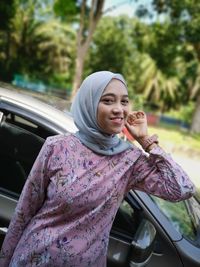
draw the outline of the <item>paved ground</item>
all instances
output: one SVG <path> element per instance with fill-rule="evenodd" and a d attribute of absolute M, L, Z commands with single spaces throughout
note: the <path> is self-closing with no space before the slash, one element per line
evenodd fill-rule
<path fill-rule="evenodd" d="M 181 166 L 187 173 L 198 188 L 200 188 L 200 160 L 199 160 L 195 158 L 188 158 L 178 154 L 174 154 L 173 152 L 173 157 L 176 161 L 176 162 L 180 164 Z"/>

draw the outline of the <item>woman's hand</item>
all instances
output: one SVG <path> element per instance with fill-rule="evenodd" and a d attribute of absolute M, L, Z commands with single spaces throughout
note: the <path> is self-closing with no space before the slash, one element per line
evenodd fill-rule
<path fill-rule="evenodd" d="M 141 139 L 145 138 L 148 136 L 147 119 L 146 114 L 142 111 L 132 111 L 134 112 L 130 112 L 127 119 L 126 125 L 125 125 L 128 130 L 133 137 L 135 139 L 138 141 Z"/>

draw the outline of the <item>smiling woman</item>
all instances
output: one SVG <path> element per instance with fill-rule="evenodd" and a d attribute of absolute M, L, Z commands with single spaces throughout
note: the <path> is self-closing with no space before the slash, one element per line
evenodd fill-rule
<path fill-rule="evenodd" d="M 113 155 L 124 151 L 131 146 L 129 144 L 124 142 L 118 138 L 114 132 L 108 134 L 108 133 L 104 131 L 105 123 L 107 123 L 106 128 L 109 127 L 111 121 L 108 118 L 108 113 L 106 116 L 107 119 L 104 122 L 104 126 L 102 127 L 99 126 L 98 118 L 98 107 L 103 105 L 103 106 L 109 108 L 111 99 L 108 99 L 108 105 L 104 105 L 100 100 L 105 90 L 109 90 L 114 89 L 112 84 L 110 88 L 110 83 L 116 80 L 117 82 L 117 86 L 123 90 L 122 94 L 127 96 L 126 82 L 121 74 L 114 73 L 107 71 L 100 71 L 88 76 L 83 82 L 72 104 L 71 110 L 73 115 L 74 122 L 79 130 L 76 135 L 81 141 L 85 145 L 90 148 L 97 153 L 108 155 Z M 115 87 L 114 95 L 119 96 Z M 126 124 L 124 119 L 122 125 Z M 105 119 L 102 118 L 101 122 Z M 119 131 L 119 126 L 117 132 Z M 107 111 L 110 109 L 106 109 Z M 120 103 L 121 106 L 121 100 Z"/>
<path fill-rule="evenodd" d="M 156 139 L 148 135 L 146 115 L 142 112 L 135 111 L 132 115 L 133 120 L 129 121 L 128 100 L 126 83 L 122 75 L 106 71 L 101 71 L 89 75 L 83 82 L 72 104 L 72 113 L 77 129 L 76 133 L 66 134 L 63 130 L 62 134 L 48 137 L 42 147 L 32 167 L 24 186 L 2 247 L 0 258 L 0 267 L 24 266 L 29 267 L 43 266 L 76 267 L 105 267 L 106 263 L 110 231 L 118 209 L 126 194 L 133 188 L 174 202 L 189 198 L 194 192 L 194 186 L 186 174 L 179 165 L 174 162 L 170 155 L 158 146 Z M 130 266 L 139 261 L 144 266 L 151 256 L 156 235 L 155 227 L 146 219 L 140 222 L 136 220 L 135 240 L 127 238 L 125 242 L 121 242 L 122 246 L 126 251 L 126 256 L 122 263 L 118 262 L 122 266 Z M 125 125 L 132 137 L 141 144 L 148 154 L 134 145 L 119 139 L 117 134 L 122 130 Z M 143 252 L 144 248 L 139 240 L 148 237 L 147 249 Z M 129 222 L 127 228 L 132 224 L 131 216 L 129 212 L 126 216 Z M 116 261 L 116 253 L 110 250 L 110 257 Z M 112 240 L 112 247 L 116 247 L 116 235 Z M 123 218 L 124 214 L 122 210 L 119 217 Z M 138 258 L 138 249 L 140 257 Z"/>

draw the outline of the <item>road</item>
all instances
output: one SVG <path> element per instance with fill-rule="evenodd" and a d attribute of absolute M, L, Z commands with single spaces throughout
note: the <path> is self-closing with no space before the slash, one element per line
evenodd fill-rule
<path fill-rule="evenodd" d="M 176 161 L 187 173 L 191 179 L 195 184 L 199 189 L 200 187 L 200 160 L 199 160 L 195 158 L 190 158 L 182 156 L 183 155 L 175 154 L 173 152 L 173 157 Z"/>

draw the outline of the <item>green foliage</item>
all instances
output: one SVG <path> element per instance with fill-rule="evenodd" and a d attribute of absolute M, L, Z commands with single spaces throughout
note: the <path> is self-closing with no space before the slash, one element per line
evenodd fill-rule
<path fill-rule="evenodd" d="M 128 84 L 129 92 L 132 99 L 136 91 L 135 89 L 137 86 L 137 79 L 140 74 L 138 71 L 138 61 L 139 55 L 135 42 L 134 30 L 137 22 L 125 16 L 121 16 L 116 18 L 110 17 L 104 17 L 99 24 L 94 35 L 93 44 L 92 42 L 87 60 L 85 74 L 87 74 L 93 71 L 104 70 L 108 70 L 121 73 L 125 76 Z"/>
<path fill-rule="evenodd" d="M 158 0 L 154 0 L 153 3 L 154 7 L 157 12 L 170 17 L 171 20 L 168 19 L 169 33 L 167 33 L 167 37 L 169 37 L 168 43 L 170 42 L 172 45 L 172 57 L 178 54 L 184 58 L 186 65 L 186 78 L 188 81 L 188 77 L 191 81 L 191 74 L 194 81 L 195 77 L 199 63 L 200 53 L 200 48 L 199 44 L 200 40 L 200 31 L 199 27 L 200 21 L 200 2 L 192 0 L 185 0 L 181 1 L 177 0 L 164 1 Z M 165 58 L 172 59 L 168 53 Z M 166 24 L 166 21 L 162 24 L 162 28 L 164 28 Z M 175 49 L 175 44 L 180 44 L 176 46 L 178 49 Z M 190 68 L 192 65 L 193 69 Z M 193 67 L 196 65 L 196 68 Z"/>
<path fill-rule="evenodd" d="M 65 73 L 54 73 L 50 78 L 48 81 L 49 85 L 51 85 L 51 86 L 56 88 L 56 87 L 65 89 L 66 91 L 66 88 L 69 92 L 71 89 L 71 78 L 69 74 L 69 72 L 67 76 Z"/>
<path fill-rule="evenodd" d="M 132 100 L 132 110 L 144 110 L 145 108 L 145 100 L 144 95 L 140 94 L 133 94 L 135 95 L 131 98 Z"/>
<path fill-rule="evenodd" d="M 130 96 L 133 100 L 135 94 L 143 94 L 143 98 L 149 102 L 156 102 L 164 112 L 165 111 L 177 106 L 182 102 L 187 102 L 189 95 L 188 84 L 184 82 L 187 75 L 191 77 L 191 63 L 186 61 L 185 57 L 192 56 L 192 52 L 179 42 L 179 30 L 173 28 L 169 22 L 162 24 L 157 22 L 149 25 L 140 22 L 140 21 L 121 16 L 116 18 L 110 17 L 104 17 L 97 28 L 87 61 L 85 72 L 86 76 L 89 72 L 105 69 L 118 72 L 123 73 L 128 83 Z M 196 72 L 193 67 L 193 74 Z"/>
<path fill-rule="evenodd" d="M 54 4 L 54 10 L 57 16 L 61 17 L 63 21 L 69 21 L 73 20 L 75 16 L 79 14 L 80 10 L 80 1 L 68 0 L 56 0 Z"/>
<path fill-rule="evenodd" d="M 189 100 L 187 99 L 195 96 L 196 102 L 196 108 L 193 117 L 191 129 L 194 132 L 200 132 L 200 128 L 198 119 L 200 110 L 198 98 L 200 94 L 200 78 L 199 74 L 200 56 L 200 31 L 199 27 L 200 21 L 200 2 L 192 0 L 182 0 L 184 1 L 174 0 L 165 1 L 157 0 L 153 1 L 155 8 L 158 12 L 169 16 L 171 20 L 171 26 L 175 28 L 179 34 L 180 37 L 179 40 L 182 47 L 190 45 L 193 47 L 193 55 L 191 52 L 188 56 L 194 56 L 188 58 L 188 61 L 186 61 L 186 77 L 181 79 L 183 85 L 182 96 L 185 102 Z M 191 76 L 189 72 L 192 68 L 188 68 L 188 64 L 193 67 L 192 71 L 194 72 Z M 184 94 L 184 87 L 188 89 L 189 93 Z M 189 96 L 185 101 L 185 95 Z M 194 64 L 194 60 L 195 61 L 198 62 L 197 64 Z M 182 50 L 183 56 L 185 52 Z M 195 69 L 194 68 L 195 65 L 197 65 Z"/>
<path fill-rule="evenodd" d="M 115 18 L 105 17 L 100 22 L 94 35 L 93 43 L 90 48 L 88 61 L 87 62 L 87 66 L 94 71 L 106 69 L 111 71 L 123 73 L 123 69 L 125 62 L 127 58 L 130 53 L 130 48 L 127 31 L 128 31 L 127 26 L 127 22 L 125 17 Z"/>
<path fill-rule="evenodd" d="M 47 83 L 52 82 L 53 77 L 58 75 L 63 76 L 63 72 L 68 78 L 67 74 L 71 73 L 71 69 L 73 65 L 73 62 L 75 42 L 76 35 L 74 29 L 65 24 L 62 23 L 54 18 L 52 11 L 50 16 L 50 8 L 52 5 L 52 0 L 47 0 L 42 2 L 35 0 L 24 1 L 20 0 L 16 8 L 16 15 L 12 18 L 10 30 L 6 32 L 0 32 L 1 39 L 0 40 L 0 75 L 2 80 L 7 81 L 12 81 L 15 74 L 19 73 L 22 75 L 27 75 L 32 79 L 37 79 L 42 80 Z M 66 83 L 66 79 L 63 79 L 63 83 Z"/>
<path fill-rule="evenodd" d="M 170 110 L 170 111 L 165 114 L 171 116 L 174 118 L 179 119 L 189 124 L 191 124 L 192 118 L 194 111 L 195 107 L 195 103 L 192 101 L 191 101 L 186 104 L 188 105 L 182 105 L 178 108 L 180 109 L 172 110 Z"/>
<path fill-rule="evenodd" d="M 0 3 L 0 30 L 8 30 L 10 26 L 10 21 L 13 17 L 14 16 L 16 11 L 15 0 L 1 0 Z"/>
<path fill-rule="evenodd" d="M 200 22 L 200 2 L 191 0 L 172 0 L 166 1 L 154 0 L 149 11 L 144 7 L 139 10 L 139 19 L 124 16 L 112 17 L 104 16 L 98 25 L 88 54 L 84 75 L 94 71 L 105 69 L 122 73 L 127 81 L 130 96 L 136 108 L 147 107 L 146 103 L 155 103 L 162 111 L 177 110 L 176 115 L 187 122 L 191 121 L 192 114 L 195 108 L 195 102 L 200 92 L 200 32 L 199 28 Z M 26 75 L 34 79 L 39 79 L 52 84 L 59 84 L 65 87 L 70 87 L 73 79 L 76 53 L 76 31 L 82 1 L 66 0 L 46 0 L 42 1 L 36 0 L 2 0 L 0 4 L 0 78 L 5 81 L 11 81 L 15 73 Z M 88 34 L 87 28 L 89 9 L 86 5 L 86 16 L 83 29 L 84 35 Z M 154 15 L 154 20 L 150 23 L 144 23 L 140 18 Z M 162 13 L 162 21 L 158 18 Z"/>

